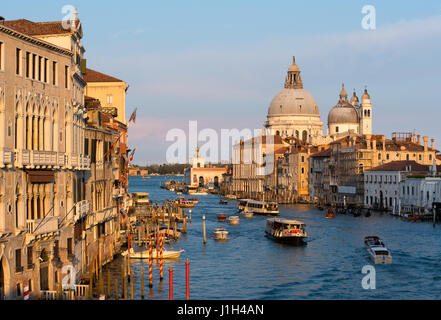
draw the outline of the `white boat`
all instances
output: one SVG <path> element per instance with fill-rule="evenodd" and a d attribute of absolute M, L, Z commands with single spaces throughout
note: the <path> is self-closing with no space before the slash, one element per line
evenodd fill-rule
<path fill-rule="evenodd" d="M 300 221 L 281 218 L 272 218 L 267 220 L 266 228 L 265 231 L 268 237 L 276 241 L 281 242 L 291 243 L 296 245 L 304 243 L 304 239 L 307 238 L 307 234 L 305 230 L 305 224 Z"/>
<path fill-rule="evenodd" d="M 218 228 L 214 230 L 214 239 L 217 240 L 227 240 L 227 237 L 229 233 L 226 229 L 222 228 Z"/>
<path fill-rule="evenodd" d="M 147 250 L 135 252 L 133 248 L 130 249 L 130 255 L 129 253 L 130 258 L 139 259 L 148 259 L 149 257 L 149 250 Z M 179 257 L 184 251 L 185 250 L 175 251 L 167 250 L 163 250 L 163 259 L 175 259 Z M 153 250 L 152 248 L 152 258 L 155 259 L 159 259 L 160 255 L 157 256 L 157 251 L 155 247 Z M 128 254 L 128 250 L 127 250 L 120 254 L 123 256 L 127 256 Z"/>
<path fill-rule="evenodd" d="M 225 198 L 231 200 L 236 200 L 237 198 L 237 196 L 233 195 L 225 195 Z"/>
<path fill-rule="evenodd" d="M 228 219 L 228 223 L 232 225 L 238 225 L 240 222 L 240 220 L 238 216 L 230 216 Z"/>
<path fill-rule="evenodd" d="M 385 247 L 384 242 L 377 236 L 366 236 L 364 240 L 364 241 L 366 248 L 375 247 L 373 246 L 380 247 Z"/>
<path fill-rule="evenodd" d="M 278 215 L 279 213 L 278 203 L 272 202 L 261 201 L 246 199 L 241 199 L 239 200 L 238 209 L 240 211 L 244 211 L 245 209 L 250 212 L 252 212 L 256 214 L 263 214 Z"/>
<path fill-rule="evenodd" d="M 373 246 L 368 249 L 368 251 L 370 255 L 371 260 L 376 264 L 391 264 L 392 262 L 392 257 L 389 250 L 385 247 L 379 246 Z"/>
<path fill-rule="evenodd" d="M 253 217 L 254 213 L 253 215 L 253 212 L 249 211 L 247 209 L 241 212 L 241 213 L 243 217 L 248 219 Z"/>
<path fill-rule="evenodd" d="M 197 196 L 205 196 L 209 194 L 208 192 L 195 191 L 193 192 L 188 192 L 188 195 Z"/>

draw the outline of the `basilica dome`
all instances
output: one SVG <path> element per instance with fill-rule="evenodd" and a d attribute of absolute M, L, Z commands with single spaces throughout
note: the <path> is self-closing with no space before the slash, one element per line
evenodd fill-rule
<path fill-rule="evenodd" d="M 320 116 L 318 105 L 313 97 L 309 92 L 302 88 L 285 88 L 277 93 L 273 99 L 270 105 L 268 112 L 268 116 L 295 115 L 309 115 Z"/>

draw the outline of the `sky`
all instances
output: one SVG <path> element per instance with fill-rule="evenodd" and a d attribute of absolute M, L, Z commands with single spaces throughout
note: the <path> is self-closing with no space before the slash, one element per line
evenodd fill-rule
<path fill-rule="evenodd" d="M 133 163 L 141 165 L 166 162 L 166 150 L 173 144 L 166 141 L 167 132 L 177 127 L 188 133 L 189 121 L 198 121 L 198 129 L 211 128 L 219 132 L 223 129 L 262 129 L 270 102 L 283 85 L 287 70 L 294 55 L 302 73 L 304 88 L 313 95 L 318 104 L 326 134 L 327 114 L 336 103 L 343 83 L 351 96 L 354 88 L 360 98 L 365 87 L 369 90 L 373 107 L 373 130 L 375 134 L 384 134 L 390 139 L 392 132 L 414 132 L 435 139 L 435 148 L 441 149 L 440 107 L 441 71 L 441 2 L 429 0 L 423 2 L 390 0 L 386 1 L 355 0 L 315 1 L 135 1 L 70 1 L 46 0 L 2 3 L 0 14 L 8 20 L 24 18 L 33 21 L 54 21 L 63 19 L 62 7 L 66 5 L 77 7 L 84 34 L 82 41 L 85 47 L 88 67 L 126 81 L 129 85 L 126 101 L 126 118 L 137 108 L 136 124 L 131 124 L 129 131 L 129 146 L 137 149 Z M 376 30 L 362 29 L 362 8 L 366 5 L 374 6 L 376 15 Z M 188 157 L 194 152 L 188 149 Z"/>

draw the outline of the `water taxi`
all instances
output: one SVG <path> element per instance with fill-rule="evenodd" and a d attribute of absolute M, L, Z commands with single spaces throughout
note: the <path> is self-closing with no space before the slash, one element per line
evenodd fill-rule
<path fill-rule="evenodd" d="M 294 244 L 298 245 L 304 243 L 304 239 L 307 238 L 307 234 L 305 230 L 305 224 L 300 221 L 281 218 L 272 218 L 267 220 L 266 227 L 265 231 L 268 237 L 276 241 L 281 242 Z"/>
<path fill-rule="evenodd" d="M 237 216 L 230 216 L 228 219 L 228 223 L 232 225 L 239 225 L 240 221 L 239 217 Z"/>
<path fill-rule="evenodd" d="M 150 202 L 149 197 L 149 193 L 139 192 L 135 193 L 133 193 L 133 199 L 136 205 L 138 205 L 149 204 Z"/>
<path fill-rule="evenodd" d="M 223 222 L 226 221 L 227 217 L 228 216 L 224 213 L 218 213 L 217 216 L 217 218 L 219 222 Z"/>
<path fill-rule="evenodd" d="M 249 211 L 247 209 L 241 212 L 241 213 L 243 217 L 248 219 L 253 217 L 254 213 L 253 215 L 253 212 Z"/>
<path fill-rule="evenodd" d="M 392 262 L 392 257 L 390 252 L 386 247 L 383 241 L 377 236 L 367 236 L 364 240 L 365 245 L 372 261 L 376 264 L 391 264 Z"/>
<path fill-rule="evenodd" d="M 376 246 L 374 247 L 370 247 L 368 250 L 371 259 L 374 263 L 375 264 L 391 264 L 392 262 L 392 257 L 390 252 L 386 247 Z"/>
<path fill-rule="evenodd" d="M 218 228 L 214 230 L 214 239 L 217 240 L 225 240 L 229 239 L 227 237 L 229 233 L 226 229 L 222 228 Z"/>
<path fill-rule="evenodd" d="M 279 214 L 279 210 L 278 203 L 253 200 L 245 199 L 240 199 L 239 202 L 238 206 L 238 210 L 242 212 L 246 209 L 247 211 L 252 212 L 256 214 L 264 214 L 277 215 Z"/>
<path fill-rule="evenodd" d="M 177 207 L 184 208 L 193 208 L 195 205 L 192 201 L 184 199 L 185 198 L 177 198 L 175 202 L 175 206 Z"/>

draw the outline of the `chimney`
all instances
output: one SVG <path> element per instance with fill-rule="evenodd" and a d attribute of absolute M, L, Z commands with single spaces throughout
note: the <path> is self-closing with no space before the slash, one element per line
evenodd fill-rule
<path fill-rule="evenodd" d="M 367 149 L 370 150 L 371 148 L 371 135 L 366 135 Z"/>
<path fill-rule="evenodd" d="M 386 151 L 386 138 L 383 134 L 382 139 L 382 145 L 383 151 Z"/>
<path fill-rule="evenodd" d="M 434 143 L 435 139 L 433 137 L 431 140 L 431 149 L 434 150 Z"/>
<path fill-rule="evenodd" d="M 376 139 L 373 139 L 372 143 L 373 141 L 373 150 L 376 151 L 377 147 L 376 149 L 377 145 L 377 143 Z"/>
<path fill-rule="evenodd" d="M 422 135 L 417 135 L 417 142 L 420 146 L 421 142 L 421 138 L 420 140 L 421 136 Z"/>
<path fill-rule="evenodd" d="M 424 152 L 427 152 L 428 150 L 428 141 L 429 139 L 426 135 L 424 138 L 423 136 L 424 146 Z"/>

